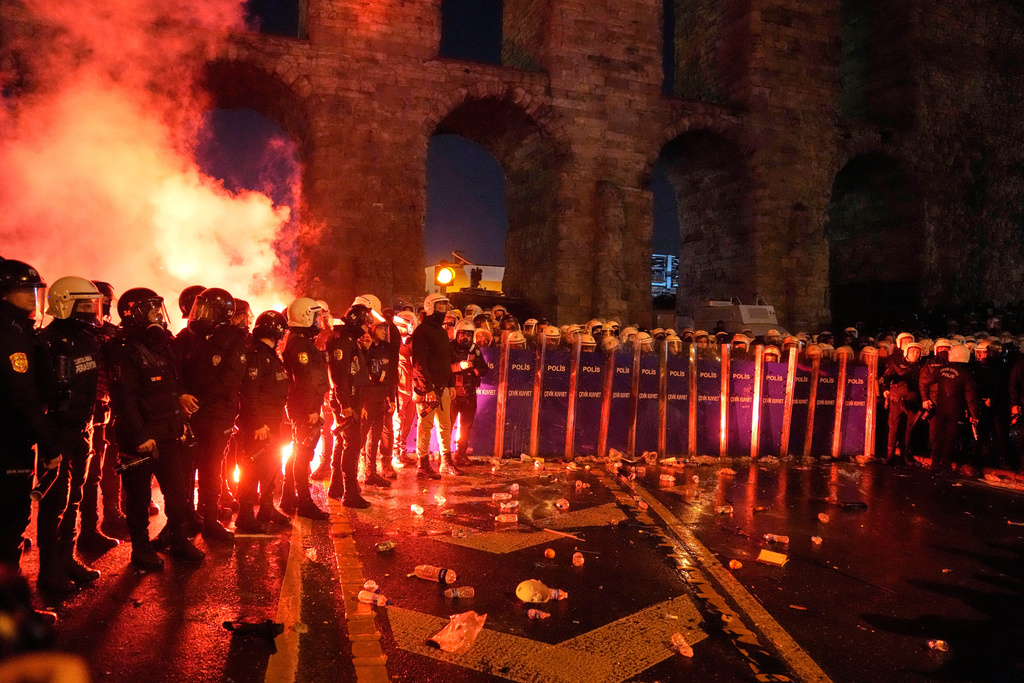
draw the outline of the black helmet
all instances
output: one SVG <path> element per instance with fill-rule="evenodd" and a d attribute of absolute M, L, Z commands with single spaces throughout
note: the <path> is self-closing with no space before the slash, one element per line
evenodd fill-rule
<path fill-rule="evenodd" d="M 288 328 L 288 322 L 286 317 L 281 313 L 273 310 L 269 310 L 260 314 L 256 319 L 253 330 L 253 337 L 256 339 L 271 339 L 275 341 L 282 339 Z"/>
<path fill-rule="evenodd" d="M 206 333 L 221 325 L 230 323 L 235 307 L 235 301 L 229 292 L 220 288 L 210 288 L 204 290 L 196 297 L 191 311 L 189 315 L 189 327 L 200 333 Z"/>
<path fill-rule="evenodd" d="M 179 296 L 178 303 L 183 318 L 188 319 L 192 310 L 194 302 L 197 296 L 207 288 L 202 285 L 193 285 L 183 289 Z"/>
<path fill-rule="evenodd" d="M 46 287 L 46 283 L 35 269 L 27 263 L 12 259 L 0 260 L 0 296 L 21 289 L 40 289 Z"/>
<path fill-rule="evenodd" d="M 365 305 L 359 303 L 351 305 L 344 315 L 344 320 L 347 325 L 351 325 L 357 327 L 368 326 L 372 324 L 371 313 L 371 308 Z"/>
<path fill-rule="evenodd" d="M 235 298 L 234 303 L 234 312 L 232 317 L 235 325 L 247 331 L 249 330 L 253 323 L 253 319 L 254 315 L 251 309 L 249 302 L 243 299 Z"/>
<path fill-rule="evenodd" d="M 115 298 L 114 290 L 111 284 L 103 281 L 92 281 L 103 297 L 103 317 L 107 318 L 110 316 L 112 303 Z"/>
<path fill-rule="evenodd" d="M 117 310 L 121 320 L 121 326 L 126 329 L 143 330 L 156 323 L 166 328 L 166 318 L 163 309 L 163 299 L 153 290 L 146 288 L 133 288 L 124 292 L 117 302 Z M 150 320 L 150 313 L 154 310 L 161 310 L 160 320 Z"/>

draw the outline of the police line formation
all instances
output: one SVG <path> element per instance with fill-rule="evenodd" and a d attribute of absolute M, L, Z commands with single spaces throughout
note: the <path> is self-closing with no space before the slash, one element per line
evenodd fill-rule
<path fill-rule="evenodd" d="M 187 287 L 177 301 L 188 326 L 173 337 L 163 297 L 148 288 L 132 288 L 116 297 L 110 284 L 68 275 L 48 287 L 36 269 L 18 260 L 0 260 L 0 343 L 3 351 L 0 422 L 0 563 L 18 568 L 34 501 L 38 499 L 39 590 L 65 594 L 100 577 L 76 552 L 98 555 L 130 540 L 132 564 L 145 572 L 163 568 L 162 552 L 189 563 L 205 559 L 191 539 L 201 534 L 208 545 L 231 544 L 234 529 L 250 534 L 291 525 L 289 513 L 320 521 L 329 517 L 311 497 L 311 480 L 330 480 L 326 494 L 348 507 L 367 508 L 359 486 L 389 487 L 402 468 L 425 480 L 462 475 L 474 454 L 498 457 L 626 454 L 871 457 L 878 438 L 891 465 L 914 465 L 911 453 L 929 436 L 935 472 L 978 477 L 982 467 L 1021 462 L 1009 436 L 1024 397 L 1024 360 L 1017 361 L 1012 336 L 919 340 L 908 332 L 876 342 L 848 327 L 837 349 L 830 333 L 781 337 L 773 329 L 761 338 L 691 330 L 642 330 L 607 319 L 560 327 L 533 319 L 520 323 L 503 308 L 455 310 L 444 294 L 428 294 L 421 307 L 383 308 L 375 295 L 358 296 L 337 322 L 324 302 L 300 296 L 282 313 L 270 309 L 253 318 L 247 303 L 221 288 Z M 167 523 L 153 539 L 149 531 L 154 475 L 163 494 Z M 309 471 L 320 445 L 320 468 Z M 111 323 L 115 301 L 120 325 Z M 42 328 L 43 310 L 53 319 Z"/>

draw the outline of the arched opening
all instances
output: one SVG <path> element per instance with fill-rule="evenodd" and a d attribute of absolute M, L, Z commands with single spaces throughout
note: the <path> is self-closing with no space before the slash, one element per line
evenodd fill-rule
<path fill-rule="evenodd" d="M 697 305 L 707 299 L 726 299 L 736 296 L 746 303 L 754 301 L 755 255 L 750 239 L 746 206 L 750 188 L 749 174 L 743 153 L 736 144 L 713 132 L 698 130 L 683 133 L 664 147 L 652 174 L 651 187 L 654 194 L 655 236 L 654 246 L 669 249 L 678 244 L 678 277 L 676 293 L 676 310 L 682 317 L 691 317 Z M 669 233 L 673 230 L 679 235 L 674 239 Z"/>
<path fill-rule="evenodd" d="M 505 182 L 500 164 L 485 148 L 460 135 L 442 134 L 431 138 L 428 149 L 427 168 L 427 204 L 424 235 L 424 254 L 428 267 L 444 260 L 453 264 L 460 263 L 453 252 L 476 266 L 505 267 L 505 241 L 508 230 L 508 219 L 505 203 Z M 468 265 L 464 276 L 470 277 Z"/>
<path fill-rule="evenodd" d="M 907 46 L 908 18 L 901 4 L 880 0 L 842 0 L 840 14 L 841 53 L 840 74 L 842 115 L 848 118 L 895 127 L 908 127 L 913 123 L 914 101 Z"/>
<path fill-rule="evenodd" d="M 244 7 L 247 28 L 251 30 L 266 34 L 298 38 L 306 37 L 306 30 L 305 19 L 307 7 L 307 0 L 245 0 Z"/>
<path fill-rule="evenodd" d="M 923 221 L 914 189 L 894 160 L 881 154 L 871 153 L 855 157 L 836 176 L 828 209 L 827 235 L 830 247 L 830 302 L 833 324 L 838 327 L 864 322 L 868 329 L 903 322 L 908 315 L 916 311 L 920 301 L 923 270 Z"/>
<path fill-rule="evenodd" d="M 502 64 L 503 0 L 441 0 L 441 31 L 439 55 L 444 57 L 495 64 Z"/>
<path fill-rule="evenodd" d="M 653 226 L 651 250 L 651 272 L 653 305 L 656 321 L 660 327 L 675 326 L 675 316 L 678 308 L 677 297 L 680 273 L 679 258 L 681 247 L 681 234 L 679 224 L 679 210 L 673 186 L 669 180 L 667 163 L 661 157 L 652 170 L 650 186 L 653 199 Z"/>
<path fill-rule="evenodd" d="M 504 99 L 481 98 L 468 100 L 453 110 L 438 123 L 433 132 L 443 146 L 446 136 L 456 136 L 476 144 L 496 161 L 504 175 L 507 230 L 505 237 L 505 265 L 503 291 L 510 296 L 523 299 L 527 308 L 535 315 L 554 316 L 558 300 L 556 282 L 559 276 L 556 269 L 558 252 L 556 197 L 561 160 L 554 142 L 522 107 Z M 496 213 L 493 202 L 488 210 L 494 219 L 500 221 L 500 211 Z M 490 195 L 496 203 L 497 199 L 492 188 Z"/>

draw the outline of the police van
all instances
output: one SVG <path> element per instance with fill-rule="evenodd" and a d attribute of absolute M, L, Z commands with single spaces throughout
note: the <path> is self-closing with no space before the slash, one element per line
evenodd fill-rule
<path fill-rule="evenodd" d="M 734 297 L 730 300 L 707 300 L 698 306 L 694 312 L 694 329 L 713 330 L 720 327 L 730 334 L 734 334 L 749 330 L 755 336 L 763 336 L 770 330 L 777 330 L 782 337 L 789 334 L 784 328 L 780 327 L 774 307 L 761 297 L 757 297 L 753 305 L 746 305 L 740 302 L 738 298 Z"/>

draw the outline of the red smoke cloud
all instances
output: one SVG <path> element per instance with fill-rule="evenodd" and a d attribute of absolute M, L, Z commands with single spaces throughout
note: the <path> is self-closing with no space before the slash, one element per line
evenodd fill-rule
<path fill-rule="evenodd" d="M 166 298 L 172 312 L 179 290 L 193 283 L 223 287 L 250 302 L 256 312 L 289 301 L 291 275 L 275 250 L 291 212 L 260 192 L 230 192 L 218 181 L 201 173 L 193 151 L 201 130 L 204 98 L 194 87 L 201 64 L 213 57 L 230 31 L 242 28 L 243 16 L 239 0 L 26 0 L 33 31 L 20 31 L 10 47 L 27 72 L 26 85 L 0 103 L 0 255 L 31 262 L 49 282 L 68 274 L 109 281 L 118 292 L 137 286 L 151 287 Z"/>

